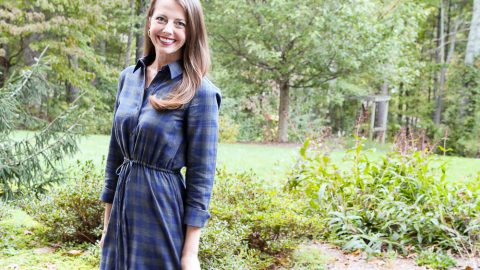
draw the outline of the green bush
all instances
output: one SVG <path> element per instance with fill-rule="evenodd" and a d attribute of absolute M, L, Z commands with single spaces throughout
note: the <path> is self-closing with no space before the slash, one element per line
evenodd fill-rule
<path fill-rule="evenodd" d="M 77 166 L 69 169 L 69 180 L 63 184 L 54 188 L 48 193 L 40 196 L 36 199 L 31 200 L 24 205 L 25 211 L 38 221 L 49 228 L 46 232 L 46 236 L 51 240 L 94 243 L 100 238 L 102 227 L 103 205 L 98 198 L 103 185 L 102 177 L 103 173 L 96 169 L 92 161 L 88 161 L 82 164 L 78 162 Z"/>
<path fill-rule="evenodd" d="M 237 142 L 238 134 L 239 136 L 239 127 L 232 119 L 227 116 L 221 116 L 219 119 L 219 141 L 221 142 L 232 143 Z"/>
<path fill-rule="evenodd" d="M 279 187 L 267 187 L 258 181 L 256 175 L 250 172 L 240 173 L 230 173 L 220 167 L 217 172 L 212 201 L 210 210 L 212 217 L 202 236 L 201 255 L 204 269 L 264 269 L 273 265 L 288 265 L 291 254 L 302 239 L 315 237 L 319 230 L 316 215 L 306 215 L 301 211 L 306 208 L 305 201 L 296 200 L 289 194 L 285 192 Z"/>
<path fill-rule="evenodd" d="M 477 180 L 466 183 L 450 183 L 445 178 L 445 163 L 435 162 L 435 156 L 422 152 L 413 152 L 403 155 L 396 152 L 390 152 L 377 161 L 371 161 L 363 151 L 361 142 L 347 154 L 350 161 L 342 170 L 332 163 L 330 157 L 319 152 L 308 152 L 308 140 L 301 150 L 301 159 L 297 167 L 293 172 L 288 184 L 288 189 L 301 198 L 308 198 L 310 202 L 309 211 L 317 214 L 328 223 L 322 236 L 342 245 L 345 250 L 361 249 L 371 253 L 379 253 L 386 250 L 398 250 L 406 255 L 413 249 L 432 247 L 464 254 L 473 252 L 478 249 L 480 228 L 480 184 Z"/>
<path fill-rule="evenodd" d="M 10 216 L 12 211 L 12 207 L 10 206 L 8 202 L 2 201 L 0 199 L 0 221 L 4 219 L 9 217 Z"/>
<path fill-rule="evenodd" d="M 293 196 L 285 192 L 280 185 L 267 187 L 258 180 L 256 175 L 250 172 L 242 173 L 230 173 L 220 167 L 217 172 L 213 198 L 210 209 L 212 217 L 202 234 L 200 256 L 203 268 L 208 269 L 264 269 L 276 265 L 289 266 L 292 253 L 299 243 L 307 238 L 313 238 L 320 230 L 316 215 L 306 215 L 303 211 L 306 207 L 304 200 L 295 200 Z M 78 168 L 72 168 L 69 172 L 71 180 L 53 189 L 48 193 L 26 203 L 24 207 L 27 212 L 48 228 L 44 234 L 49 241 L 94 242 L 100 237 L 103 206 L 97 198 L 102 187 L 101 174 L 90 161 L 83 164 L 78 163 Z M 99 257 L 98 249 L 89 245 L 88 256 L 84 259 L 94 266 Z"/>

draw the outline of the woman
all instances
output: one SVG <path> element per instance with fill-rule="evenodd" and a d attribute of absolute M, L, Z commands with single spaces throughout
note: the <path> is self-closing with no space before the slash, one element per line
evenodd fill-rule
<path fill-rule="evenodd" d="M 210 63 L 206 32 L 201 5 L 198 0 L 152 0 L 148 10 L 145 31 L 144 57 L 139 60 L 136 65 L 126 68 L 120 76 L 106 170 L 105 185 L 100 198 L 106 203 L 104 230 L 101 241 L 102 249 L 101 269 L 200 269 L 198 250 L 201 229 L 209 218 L 208 206 L 212 190 L 217 148 L 218 115 L 221 99 L 219 91 L 205 76 Z M 185 181 L 179 169 L 187 167 Z"/>

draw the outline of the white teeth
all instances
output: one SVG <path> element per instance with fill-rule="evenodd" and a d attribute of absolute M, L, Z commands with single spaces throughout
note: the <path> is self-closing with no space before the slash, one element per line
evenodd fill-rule
<path fill-rule="evenodd" d="M 175 40 L 171 39 L 167 39 L 167 38 L 160 37 L 160 40 L 161 42 L 170 44 L 174 43 Z"/>

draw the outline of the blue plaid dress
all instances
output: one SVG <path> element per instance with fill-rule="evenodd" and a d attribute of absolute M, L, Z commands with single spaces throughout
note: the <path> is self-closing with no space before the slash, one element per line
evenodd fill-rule
<path fill-rule="evenodd" d="M 181 269 L 180 264 L 186 225 L 203 227 L 210 216 L 208 209 L 215 171 L 218 131 L 218 115 L 221 99 L 219 91 L 206 77 L 191 102 L 176 110 L 156 111 L 148 101 L 148 95 L 165 96 L 182 77 L 182 70 L 181 62 L 173 62 L 164 67 L 156 76 L 149 87 L 144 90 L 146 67 L 154 60 L 147 57 L 139 60 L 136 66 L 128 67 L 121 73 L 115 107 L 113 124 L 106 166 L 105 184 L 100 197 L 102 201 L 113 204 L 102 252 L 101 269 L 131 269 L 135 270 L 148 269 Z M 185 179 L 180 172 L 181 167 L 187 167 Z"/>

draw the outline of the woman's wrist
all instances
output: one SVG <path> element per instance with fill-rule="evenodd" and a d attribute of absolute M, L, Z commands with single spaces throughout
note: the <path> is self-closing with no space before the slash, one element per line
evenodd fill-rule
<path fill-rule="evenodd" d="M 187 227 L 184 246 L 182 252 L 182 256 L 198 256 L 199 246 L 200 236 L 201 232 L 201 228 L 191 226 L 187 226 Z"/>
<path fill-rule="evenodd" d="M 182 252 L 182 257 L 197 257 L 198 255 L 198 250 L 194 251 L 196 250 L 192 250 L 186 249 L 184 248 Z"/>

